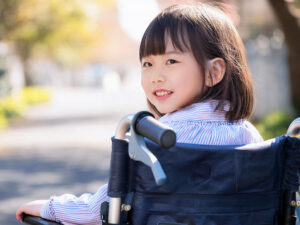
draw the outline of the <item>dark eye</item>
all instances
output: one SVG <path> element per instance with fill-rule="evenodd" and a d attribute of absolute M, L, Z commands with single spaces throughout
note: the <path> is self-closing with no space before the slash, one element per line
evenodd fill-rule
<path fill-rule="evenodd" d="M 169 61 L 168 59 L 166 64 L 172 64 L 177 63 L 177 61 L 173 59 L 169 59 Z"/>
<path fill-rule="evenodd" d="M 148 62 L 144 62 L 142 66 L 145 67 L 151 67 L 152 65 L 152 64 Z"/>

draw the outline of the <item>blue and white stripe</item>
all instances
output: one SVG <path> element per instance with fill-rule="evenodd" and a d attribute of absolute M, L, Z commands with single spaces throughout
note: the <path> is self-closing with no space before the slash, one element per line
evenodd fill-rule
<path fill-rule="evenodd" d="M 173 128 L 177 135 L 177 142 L 194 144 L 215 145 L 238 145 L 261 142 L 263 140 L 259 133 L 256 129 L 250 122 L 243 120 L 232 122 L 228 122 L 225 117 L 225 114 L 229 107 L 227 104 L 222 111 L 215 111 L 218 101 L 213 100 L 205 102 L 196 103 L 176 112 L 169 114 L 167 114 L 160 119 L 161 122 Z"/>
<path fill-rule="evenodd" d="M 177 135 L 177 142 L 184 143 L 214 145 L 239 145 L 259 142 L 263 141 L 260 135 L 253 125 L 249 122 L 244 120 L 238 121 L 231 123 L 227 122 L 225 118 L 225 113 L 228 108 L 228 104 L 223 111 L 214 111 L 218 103 L 217 101 L 207 101 L 209 102 L 196 103 L 176 112 L 164 116 L 159 120 L 163 123 L 173 128 Z M 94 195 L 89 194 L 85 194 L 79 197 L 68 194 L 56 197 L 51 197 L 49 201 L 45 204 L 41 210 L 41 216 L 44 218 L 57 221 L 67 225 L 80 224 L 101 225 L 100 214 L 100 206 L 103 201 L 108 201 L 107 192 L 107 185 L 103 185 Z"/>
<path fill-rule="evenodd" d="M 99 188 L 97 192 L 93 195 L 88 193 L 84 194 L 79 197 L 70 194 L 66 194 L 59 196 L 54 196 L 49 199 L 47 203 L 44 204 L 40 212 L 42 217 L 50 220 L 59 222 L 66 225 L 82 224 L 89 225 L 101 225 L 100 213 L 100 209 L 101 203 L 105 201 L 109 201 L 107 194 L 107 183 Z"/>

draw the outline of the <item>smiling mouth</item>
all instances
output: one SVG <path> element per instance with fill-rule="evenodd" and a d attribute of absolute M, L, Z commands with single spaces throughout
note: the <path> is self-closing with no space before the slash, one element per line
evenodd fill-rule
<path fill-rule="evenodd" d="M 172 91 L 164 90 L 160 89 L 162 90 L 157 90 L 153 92 L 155 93 L 153 93 L 157 100 L 162 101 L 168 99 L 173 93 Z"/>
<path fill-rule="evenodd" d="M 159 91 L 155 91 L 154 94 L 155 95 L 159 97 L 161 97 L 169 95 L 173 92 L 172 91 L 160 90 Z"/>

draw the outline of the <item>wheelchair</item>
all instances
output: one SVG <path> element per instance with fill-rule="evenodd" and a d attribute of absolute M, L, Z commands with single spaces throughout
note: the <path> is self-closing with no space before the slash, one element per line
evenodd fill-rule
<path fill-rule="evenodd" d="M 151 113 L 144 111 L 133 115 L 129 115 L 121 119 L 112 140 L 112 147 L 110 171 L 108 187 L 108 195 L 111 201 L 102 203 L 100 211 L 103 225 L 208 225 L 295 225 L 300 204 L 298 197 L 300 178 L 300 117 L 293 121 L 290 126 L 286 135 L 274 138 L 261 143 L 242 145 L 226 146 L 201 145 L 176 143 L 176 135 L 171 129 L 155 120 Z M 37 225 L 59 224 L 52 221 L 24 214 L 23 223 Z"/>

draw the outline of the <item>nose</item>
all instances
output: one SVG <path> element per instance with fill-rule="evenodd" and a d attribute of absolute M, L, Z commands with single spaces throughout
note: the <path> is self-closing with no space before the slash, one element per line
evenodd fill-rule
<path fill-rule="evenodd" d="M 152 83 L 158 83 L 163 82 L 165 81 L 165 77 L 162 72 L 163 71 L 152 71 L 154 72 L 152 76 Z"/>

